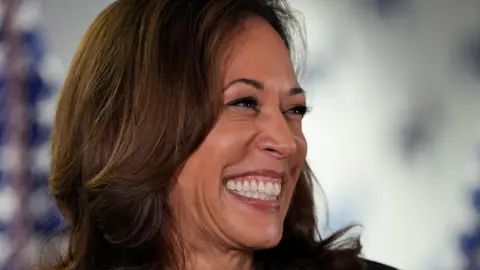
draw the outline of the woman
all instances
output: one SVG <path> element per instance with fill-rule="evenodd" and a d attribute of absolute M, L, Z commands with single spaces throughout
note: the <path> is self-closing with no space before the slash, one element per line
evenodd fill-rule
<path fill-rule="evenodd" d="M 294 18 L 283 1 L 249 0 L 118 0 L 101 13 L 88 30 L 77 52 L 60 96 L 52 138 L 52 169 L 50 182 L 52 193 L 70 226 L 67 252 L 56 264 L 46 269 L 329 269 L 388 269 L 359 259 L 361 249 L 358 239 L 345 237 L 346 228 L 327 239 L 318 240 L 312 191 L 312 174 L 305 161 L 307 146 L 302 130 L 302 118 L 308 112 L 304 91 L 299 85 L 291 58 Z"/>

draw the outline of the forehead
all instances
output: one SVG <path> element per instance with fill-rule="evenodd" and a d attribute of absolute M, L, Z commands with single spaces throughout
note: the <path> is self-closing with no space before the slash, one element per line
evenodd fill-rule
<path fill-rule="evenodd" d="M 289 85 L 297 84 L 297 80 L 295 72 L 290 56 L 290 54 L 284 42 L 275 30 L 263 19 L 253 17 L 244 20 L 242 27 L 232 39 L 230 40 L 231 44 L 227 54 L 227 58 L 222 68 L 223 76 L 226 82 L 242 77 L 252 78 L 261 81 L 267 85 L 272 81 L 277 84 L 282 82 Z"/>

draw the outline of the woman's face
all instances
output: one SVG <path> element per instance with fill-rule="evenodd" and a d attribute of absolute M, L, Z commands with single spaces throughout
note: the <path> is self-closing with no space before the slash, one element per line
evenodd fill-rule
<path fill-rule="evenodd" d="M 222 91 L 224 107 L 219 120 L 196 152 L 192 154 L 179 174 L 177 184 L 171 195 L 171 202 L 183 236 L 192 245 L 217 244 L 231 248 L 251 248 L 260 249 L 272 247 L 278 244 L 282 236 L 284 220 L 300 173 L 305 164 L 307 146 L 302 129 L 302 118 L 307 109 L 304 92 L 299 86 L 289 53 L 284 43 L 272 27 L 265 21 L 252 18 L 245 21 L 244 29 L 233 40 L 228 60 L 223 67 L 222 78 L 224 87 Z"/>

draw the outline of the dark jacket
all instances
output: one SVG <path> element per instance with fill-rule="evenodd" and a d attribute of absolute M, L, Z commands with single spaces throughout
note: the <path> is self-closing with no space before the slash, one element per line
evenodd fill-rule
<path fill-rule="evenodd" d="M 398 270 L 398 269 L 375 262 L 366 260 L 367 264 L 368 265 L 367 270 Z"/>

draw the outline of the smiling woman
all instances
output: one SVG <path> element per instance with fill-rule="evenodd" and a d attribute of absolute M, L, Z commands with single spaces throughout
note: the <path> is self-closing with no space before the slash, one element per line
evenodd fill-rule
<path fill-rule="evenodd" d="M 52 140 L 52 169 L 50 181 L 52 193 L 70 226 L 67 251 L 52 265 L 43 265 L 43 269 L 313 269 L 331 270 L 377 269 L 375 265 L 358 258 L 361 250 L 358 239 L 345 236 L 347 228 L 323 240 L 317 233 L 312 186 L 313 176 L 306 162 L 307 144 L 302 131 L 302 118 L 308 111 L 304 91 L 299 85 L 292 60 L 291 37 L 295 20 L 284 1 L 250 0 L 197 1 L 187 0 L 118 0 L 101 13 L 89 29 L 78 50 L 60 96 Z"/>

